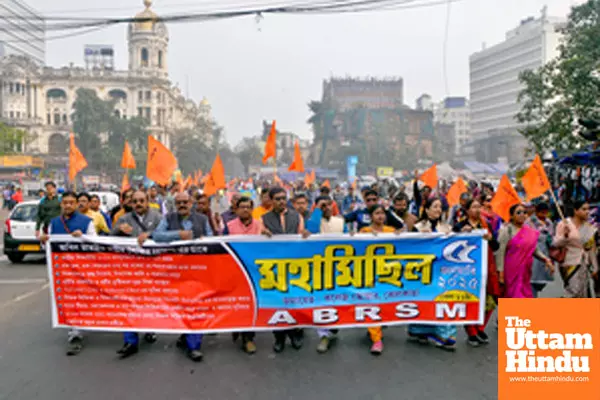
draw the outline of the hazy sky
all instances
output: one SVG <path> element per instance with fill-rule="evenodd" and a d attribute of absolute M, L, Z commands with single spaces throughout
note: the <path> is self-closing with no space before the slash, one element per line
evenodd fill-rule
<path fill-rule="evenodd" d="M 548 15 L 566 16 L 571 6 L 583 0 L 462 0 L 451 4 L 447 55 L 449 93 L 445 92 L 443 76 L 443 47 L 447 5 L 417 9 L 353 14 L 284 16 L 267 14 L 258 24 L 253 17 L 201 23 L 170 24 L 169 64 L 171 79 L 185 91 L 189 81 L 189 94 L 197 102 L 205 95 L 211 103 L 216 120 L 225 127 L 227 139 L 235 144 L 243 137 L 260 133 L 262 119 L 276 119 L 281 130 L 292 131 L 307 139 L 313 135 L 306 121 L 310 114 L 306 105 L 310 99 L 320 99 L 323 79 L 333 76 L 401 76 L 404 80 L 405 103 L 414 108 L 414 99 L 423 93 L 430 93 L 436 101 L 446 96 L 469 96 L 469 55 L 481 49 L 484 42 L 489 46 L 502 40 L 506 32 L 528 16 L 538 17 L 543 6 L 548 5 Z M 46 63 L 53 66 L 62 66 L 72 62 L 83 66 L 83 44 L 111 44 L 115 46 L 117 69 L 127 68 L 126 26 L 116 26 L 102 31 L 68 39 L 47 41 Z M 142 0 L 105 0 L 101 2 L 88 0 L 25 0 L 33 7 L 48 15 L 105 16 L 132 16 L 143 9 Z M 270 0 L 154 0 L 153 10 L 160 15 L 198 11 L 239 4 L 265 4 Z M 57 32 L 48 32 L 47 36 L 55 36 Z"/>

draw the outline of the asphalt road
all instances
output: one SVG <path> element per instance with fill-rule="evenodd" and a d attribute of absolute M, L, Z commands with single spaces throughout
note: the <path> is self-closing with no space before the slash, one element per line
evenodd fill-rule
<path fill-rule="evenodd" d="M 269 333 L 257 335 L 258 352 L 253 357 L 242 353 L 227 334 L 204 338 L 204 362 L 193 364 L 173 347 L 177 336 L 162 335 L 154 345 L 145 345 L 138 355 L 126 360 L 118 360 L 115 352 L 121 345 L 120 334 L 89 333 L 86 338 L 86 348 L 76 357 L 65 357 L 66 330 L 51 328 L 46 268 L 41 259 L 27 261 L 20 265 L 13 265 L 0 256 L 0 399 L 19 400 L 61 400 L 68 398 L 97 400 L 112 399 L 178 400 L 197 399 L 207 400 L 246 399 L 269 400 L 306 399 L 435 399 L 480 400 L 497 398 L 497 363 L 496 330 L 492 321 L 488 329 L 492 342 L 488 347 L 468 348 L 463 331 L 459 329 L 459 345 L 456 353 L 447 353 L 431 347 L 407 343 L 404 327 L 390 327 L 384 331 L 385 353 L 379 357 L 370 356 L 365 329 L 340 331 L 340 341 L 325 355 L 316 354 L 317 337 L 315 331 L 308 331 L 304 348 L 298 351 L 288 347 L 284 353 L 276 355 L 271 351 L 272 337 Z M 555 285 L 545 291 L 546 296 L 560 295 L 560 287 Z"/>

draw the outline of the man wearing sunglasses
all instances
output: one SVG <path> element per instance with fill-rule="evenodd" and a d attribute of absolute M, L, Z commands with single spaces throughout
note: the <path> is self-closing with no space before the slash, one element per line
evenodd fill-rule
<path fill-rule="evenodd" d="M 294 210 L 287 207 L 287 195 L 285 190 L 280 187 L 275 187 L 269 190 L 269 196 L 272 201 L 273 207 L 271 211 L 263 215 L 264 234 L 268 236 L 275 235 L 300 234 L 305 238 L 311 234 L 305 229 L 304 218 Z M 293 348 L 300 349 L 303 344 L 303 331 L 300 329 L 289 329 L 274 332 L 275 342 L 272 349 L 277 353 L 282 352 L 285 347 L 286 337 L 289 337 Z"/>
<path fill-rule="evenodd" d="M 371 219 L 368 210 L 375 205 L 379 204 L 379 196 L 377 192 L 371 189 L 364 192 L 363 197 L 365 201 L 365 206 L 356 210 L 351 212 L 344 215 L 345 222 L 352 225 L 356 224 L 356 231 L 360 231 L 361 229 L 370 225 L 371 223 Z M 349 229 L 352 231 L 354 229 Z"/>
<path fill-rule="evenodd" d="M 148 194 L 139 190 L 133 193 L 132 202 L 133 210 L 120 218 L 116 223 L 111 232 L 112 236 L 135 237 L 141 243 L 147 240 L 151 233 L 156 229 L 160 222 L 162 217 L 159 212 L 150 208 L 149 198 Z M 124 346 L 116 352 L 124 359 L 137 353 L 139 349 L 139 338 L 137 333 L 133 332 L 124 332 Z M 154 333 L 148 333 L 144 335 L 144 340 L 148 343 L 153 343 L 158 339 Z"/>
<path fill-rule="evenodd" d="M 168 213 L 160 222 L 158 226 L 154 231 L 151 236 L 154 241 L 165 243 L 176 241 L 197 239 L 208 236 L 212 236 L 212 232 L 209 224 L 208 218 L 204 215 L 193 211 L 193 202 L 191 196 L 186 192 L 178 192 L 174 198 L 174 206 L 176 211 Z M 200 362 L 203 358 L 203 354 L 200 349 L 202 344 L 202 334 L 182 334 L 177 341 L 177 347 L 185 351 L 188 357 L 195 362 Z M 140 245 L 148 238 L 143 236 L 138 238 Z"/>

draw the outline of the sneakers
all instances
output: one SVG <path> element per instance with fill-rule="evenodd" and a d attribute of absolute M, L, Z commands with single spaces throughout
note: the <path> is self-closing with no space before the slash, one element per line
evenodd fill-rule
<path fill-rule="evenodd" d="M 418 335 L 409 333 L 408 336 L 408 340 L 422 345 L 426 345 L 429 343 L 428 338 L 424 335 Z"/>
<path fill-rule="evenodd" d="M 467 340 L 467 342 L 470 346 L 474 347 L 478 347 L 482 344 L 479 340 L 478 336 L 469 336 Z"/>
<path fill-rule="evenodd" d="M 76 336 L 69 340 L 66 355 L 69 356 L 74 356 L 80 353 L 83 348 L 83 339 L 79 337 Z"/>
<path fill-rule="evenodd" d="M 450 352 L 452 352 L 456 351 L 456 344 L 454 343 L 436 343 L 435 346 L 440 349 L 443 350 Z"/>
<path fill-rule="evenodd" d="M 249 340 L 250 341 L 245 342 L 243 348 L 244 351 L 248 354 L 252 354 L 256 353 L 257 349 L 257 348 L 254 342 Z"/>
<path fill-rule="evenodd" d="M 202 361 L 203 357 L 203 353 L 199 350 L 188 350 L 187 353 L 188 358 L 194 362 L 198 362 Z"/>
<path fill-rule="evenodd" d="M 321 338 L 319 343 L 317 347 L 317 352 L 320 353 L 325 353 L 328 351 L 330 343 L 330 339 L 326 336 L 325 336 Z"/>
<path fill-rule="evenodd" d="M 147 343 L 152 344 L 156 342 L 157 340 L 157 335 L 153 333 L 146 333 L 144 336 L 144 341 Z"/>
<path fill-rule="evenodd" d="M 376 355 L 381 355 L 383 351 L 383 343 L 380 339 L 379 341 L 373 343 L 370 350 L 371 354 Z"/>
<path fill-rule="evenodd" d="M 285 340 L 282 341 L 276 340 L 273 346 L 273 351 L 276 353 L 281 353 L 285 348 Z"/>
<path fill-rule="evenodd" d="M 483 344 L 489 344 L 489 338 L 487 334 L 483 331 L 479 331 L 477 334 L 477 339 Z"/>

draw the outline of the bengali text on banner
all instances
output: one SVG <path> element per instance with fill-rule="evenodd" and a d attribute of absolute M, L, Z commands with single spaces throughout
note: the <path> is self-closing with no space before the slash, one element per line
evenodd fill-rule
<path fill-rule="evenodd" d="M 69 236 L 54 236 L 47 249 L 52 301 L 53 323 L 54 327 L 73 327 L 111 331 L 200 332 L 285 329 L 291 327 L 351 327 L 415 323 L 424 324 L 470 324 L 482 322 L 485 303 L 487 244 L 479 233 L 451 235 L 415 234 L 400 235 L 315 236 L 305 239 L 294 236 L 217 238 L 167 244 L 149 243 L 140 248 L 135 239 L 107 237 L 77 239 Z"/>

